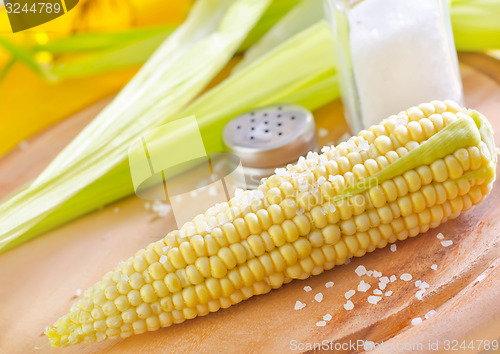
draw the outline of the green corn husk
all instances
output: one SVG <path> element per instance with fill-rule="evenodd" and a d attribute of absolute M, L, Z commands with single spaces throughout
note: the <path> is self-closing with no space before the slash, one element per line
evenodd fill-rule
<path fill-rule="evenodd" d="M 142 133 L 159 125 L 167 118 L 175 115 L 205 87 L 230 59 L 258 20 L 269 4 L 270 0 L 217 0 L 203 0 L 196 3 L 185 23 L 165 41 L 138 73 L 113 101 L 69 144 L 29 187 L 5 202 L 0 207 L 0 250 L 5 250 L 11 242 L 19 242 L 18 238 L 41 221 L 87 186 L 104 176 L 126 160 L 128 145 Z"/>
<path fill-rule="evenodd" d="M 331 38 L 328 26 L 323 20 L 308 27 L 313 20 L 315 6 L 317 12 L 319 1 L 314 5 L 309 3 L 311 17 L 303 22 L 294 22 L 292 18 L 301 12 L 291 10 L 278 21 L 273 29 L 257 43 L 229 78 L 189 104 L 179 105 L 177 112 L 166 112 L 164 107 L 142 105 L 138 110 L 149 115 L 153 123 L 141 125 L 141 132 L 177 118 L 196 114 L 207 149 L 210 153 L 222 151 L 221 131 L 226 122 L 236 114 L 258 106 L 281 102 L 299 103 L 310 109 L 316 108 L 338 97 L 338 89 L 331 49 Z M 133 189 L 125 151 L 115 155 L 114 160 L 96 173 L 93 163 L 106 156 L 98 151 L 107 141 L 97 134 L 102 129 L 109 129 L 109 125 L 100 126 L 97 122 L 94 127 L 84 130 L 93 143 L 87 145 L 85 140 L 73 142 L 31 186 L 0 206 L 0 252 L 4 251 L 77 217 L 133 193 Z M 486 0 L 472 1 L 453 1 L 453 6 L 485 6 Z M 156 54 L 142 70 L 152 70 L 161 63 L 161 57 Z M 125 89 L 118 98 L 118 102 L 126 103 L 126 98 L 134 97 L 133 89 Z M 51 185 L 51 180 L 67 177 L 68 189 Z M 35 210 L 36 216 L 32 215 L 30 200 L 41 200 L 42 213 Z M 92 178 L 84 179 L 79 176 L 88 170 L 94 173 Z M 167 92 L 154 98 L 162 102 L 170 98 Z M 482 11 L 480 15 L 485 19 L 491 19 L 494 14 Z M 120 128 L 120 133 L 129 132 L 127 120 Z M 459 44 L 461 38 L 455 21 L 455 38 Z M 146 78 L 137 78 L 132 81 L 139 85 Z M 490 39 L 481 45 L 494 45 L 495 41 Z M 75 181 L 79 183 L 77 187 L 69 186 L 69 181 Z M 126 141 L 112 141 L 116 146 Z M 46 193 L 53 193 L 54 199 L 47 197 Z M 60 170 L 69 171 L 59 176 Z M 61 190 L 65 193 L 64 198 L 59 195 Z M 280 36 L 270 35 L 279 32 Z M 92 150 L 87 151 L 81 145 Z M 81 159 L 81 163 L 72 162 Z M 85 159 L 80 157 L 85 152 Z M 297 6 L 307 6 L 302 3 Z"/>
<path fill-rule="evenodd" d="M 175 118 L 187 116 L 192 112 L 197 112 L 198 120 L 207 149 L 210 153 L 222 151 L 221 130 L 224 124 L 236 114 L 252 108 L 267 104 L 281 102 L 299 103 L 311 109 L 317 108 L 338 97 L 338 92 L 333 61 L 331 57 L 330 38 L 328 25 L 324 21 L 300 33 L 260 58 L 244 69 L 233 74 L 226 80 L 203 95 L 179 113 Z M 0 236 L 0 251 L 4 251 L 75 218 L 126 196 L 134 193 L 127 160 L 125 155 L 120 163 L 96 181 L 80 188 L 75 195 L 55 207 L 36 223 L 34 222 L 22 232 L 8 240 L 6 232 Z M 183 138 L 173 132 L 173 138 Z M 50 179 L 50 173 L 45 172 L 45 176 Z M 4 211 L 5 204 L 0 207 Z"/>
<path fill-rule="evenodd" d="M 484 51 L 488 49 L 500 49 L 500 1 L 496 0 L 451 0 L 450 12 L 455 42 L 457 50 L 468 51 Z"/>

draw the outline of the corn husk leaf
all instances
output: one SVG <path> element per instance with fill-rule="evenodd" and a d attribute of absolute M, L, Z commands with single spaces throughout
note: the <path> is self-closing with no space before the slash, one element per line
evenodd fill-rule
<path fill-rule="evenodd" d="M 2 233 L 0 240 L 0 250 L 4 250 L 13 241 L 37 224 L 58 207 L 74 196 L 80 191 L 111 171 L 123 161 L 127 155 L 127 146 L 145 131 L 161 124 L 168 117 L 176 114 L 203 89 L 230 59 L 269 4 L 269 0 L 238 0 L 234 1 L 224 0 L 216 1 L 197 1 L 185 23 L 164 42 L 140 71 L 112 102 L 64 149 L 48 167 L 28 188 L 2 204 L 0 208 L 0 229 Z"/>

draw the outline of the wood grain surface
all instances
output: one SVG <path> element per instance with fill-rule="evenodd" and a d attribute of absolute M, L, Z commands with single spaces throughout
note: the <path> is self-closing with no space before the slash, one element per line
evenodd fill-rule
<path fill-rule="evenodd" d="M 500 211 L 500 186 L 497 182 L 491 194 L 483 203 L 450 222 L 417 237 L 397 242 L 395 253 L 388 246 L 307 280 L 296 280 L 266 295 L 254 297 L 228 309 L 167 328 L 126 339 L 54 350 L 49 348 L 42 332 L 67 310 L 77 300 L 76 291 L 92 286 L 106 272 L 139 249 L 160 238 L 175 227 L 172 213 L 163 219 L 146 210 L 144 200 L 132 196 L 41 236 L 0 256 L 0 353 L 58 352 L 65 353 L 84 353 L 107 352 L 113 353 L 222 352 L 267 352 L 308 351 L 307 343 L 326 343 L 332 347 L 359 340 L 385 344 L 377 350 L 382 353 L 398 352 L 397 348 L 421 342 L 423 348 L 414 348 L 416 352 L 430 352 L 429 344 L 438 341 L 440 351 L 444 350 L 445 340 L 498 339 L 500 335 Z M 47 130 L 0 160 L 0 199 L 34 178 L 50 160 L 104 106 L 103 102 Z M 500 62 L 478 54 L 460 54 L 461 68 L 467 106 L 477 109 L 488 117 L 496 130 L 500 132 Z M 314 113 L 318 127 L 328 129 L 328 134 L 320 138 L 320 144 L 335 142 L 347 131 L 340 102 L 336 101 Z M 378 279 L 373 276 L 358 276 L 354 271 L 360 264 L 385 276 L 395 275 L 397 280 L 389 284 L 383 292 L 392 291 L 392 296 L 385 296 L 376 304 L 368 303 L 368 298 L 378 286 Z M 346 292 L 357 287 L 361 279 L 372 286 L 367 292 L 357 292 L 350 298 L 355 308 L 349 311 L 344 308 Z M 415 295 L 418 289 L 414 284 L 417 279 L 430 284 L 420 301 Z M 454 243 L 445 248 L 435 236 L 440 232 Z M 349 347 L 342 352 L 361 352 L 364 346 Z M 316 326 L 328 313 L 333 317 L 323 326 Z M 412 280 L 408 282 L 399 279 L 402 273 L 412 274 Z M 294 310 L 296 300 L 306 305 L 302 310 Z M 422 324 L 412 326 L 412 318 L 423 318 Z M 319 292 L 324 296 L 321 303 L 313 299 Z M 427 320 L 424 315 L 432 310 L 437 312 Z M 304 286 L 310 286 L 313 290 L 306 292 Z M 334 285 L 327 288 L 325 284 L 331 281 Z"/>

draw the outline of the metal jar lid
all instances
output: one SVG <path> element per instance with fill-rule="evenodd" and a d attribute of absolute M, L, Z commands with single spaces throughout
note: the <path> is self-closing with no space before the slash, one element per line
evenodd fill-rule
<path fill-rule="evenodd" d="M 315 125 L 312 113 L 300 106 L 288 104 L 283 104 L 256 109 L 233 118 L 224 128 L 223 136 L 224 142 L 229 151 L 240 157 L 243 166 L 259 168 L 268 168 L 282 166 L 295 161 L 301 156 L 318 147 L 315 134 Z"/>
<path fill-rule="evenodd" d="M 297 161 L 300 156 L 304 156 L 310 151 L 318 150 L 313 115 L 306 109 L 298 105 L 286 104 L 280 104 L 261 108 L 250 111 L 233 118 L 225 127 L 223 133 L 223 140 L 229 152 L 238 156 L 244 169 L 246 170 L 245 174 L 264 177 L 271 175 L 275 169 Z M 256 187 L 255 182 L 249 183 L 249 187 Z"/>

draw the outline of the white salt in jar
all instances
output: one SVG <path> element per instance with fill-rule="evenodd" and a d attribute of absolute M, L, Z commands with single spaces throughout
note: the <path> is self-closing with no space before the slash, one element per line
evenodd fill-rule
<path fill-rule="evenodd" d="M 457 57 L 446 0 L 326 0 L 326 11 L 332 25 L 339 69 L 342 96 L 347 120 L 353 133 L 377 123 L 391 115 L 418 104 L 429 101 L 451 99 L 463 105 L 463 95 Z"/>

